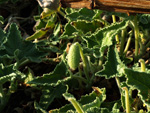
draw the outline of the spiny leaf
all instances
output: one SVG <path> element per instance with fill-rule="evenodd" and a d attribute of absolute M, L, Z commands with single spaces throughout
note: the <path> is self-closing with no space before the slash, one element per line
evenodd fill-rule
<path fill-rule="evenodd" d="M 128 84 L 131 88 L 136 89 L 140 92 L 138 92 L 139 94 L 139 95 L 144 103 L 149 106 L 150 106 L 150 81 L 149 83 L 150 79 L 150 73 L 142 72 L 135 71 L 131 69 L 125 69 L 124 72 L 125 70 L 125 74 L 127 78 L 127 86 Z"/>
<path fill-rule="evenodd" d="M 48 113 L 48 112 L 40 107 L 37 102 L 34 102 L 34 106 L 37 111 L 37 113 L 42 113 L 40 112 L 44 113 Z"/>
<path fill-rule="evenodd" d="M 18 76 L 14 73 L 11 73 L 11 74 L 3 76 L 4 77 L 0 77 L 0 84 L 3 84 L 8 81 L 11 81 L 11 78 Z"/>
<path fill-rule="evenodd" d="M 96 73 L 96 76 L 103 76 L 107 79 L 112 78 L 116 76 L 121 76 L 121 75 L 124 71 L 125 66 L 121 61 L 119 55 L 117 51 L 117 50 L 116 46 L 115 49 L 112 45 L 109 49 L 107 57 L 107 60 L 105 64 L 104 63 L 104 67 L 103 70 L 100 71 Z"/>
<path fill-rule="evenodd" d="M 150 29 L 149 24 L 150 26 L 150 14 L 138 14 L 139 24 L 139 26 L 143 26 L 141 27 L 145 29 Z"/>
<path fill-rule="evenodd" d="M 97 31 L 90 36 L 86 36 L 84 39 L 86 40 L 87 44 L 88 47 L 93 48 L 93 46 L 95 46 L 99 45 L 101 47 L 100 52 L 104 52 L 104 50 L 108 47 L 112 45 L 112 41 L 114 41 L 111 39 L 114 39 L 115 35 L 119 33 L 120 31 L 128 26 L 128 22 L 130 21 L 127 20 L 123 20 L 122 22 L 116 23 L 111 25 L 107 27 L 103 27 L 105 28 L 98 30 L 100 31 Z M 97 45 L 94 45 L 95 44 Z"/>
<path fill-rule="evenodd" d="M 0 64 L 0 84 L 2 84 L 6 82 L 11 80 L 12 77 L 16 77 L 17 75 L 15 72 L 14 68 L 13 70 L 13 65 L 3 67 L 5 66 L 2 64 Z"/>
<path fill-rule="evenodd" d="M 36 44 L 33 43 L 28 41 L 24 41 L 22 38 L 17 26 L 15 25 L 17 24 L 12 24 L 10 27 L 8 35 L 6 39 L 6 41 L 3 45 L 5 48 L 1 50 L 0 51 L 0 57 L 7 57 L 11 58 L 18 57 L 16 58 L 20 60 L 24 59 L 28 59 L 34 62 L 41 62 L 41 58 L 47 55 L 47 53 L 41 52 L 37 49 Z"/>
<path fill-rule="evenodd" d="M 66 17 L 69 21 L 72 21 L 83 20 L 92 21 L 94 16 L 95 16 L 95 12 L 92 10 L 90 10 L 86 8 L 81 8 L 80 10 L 73 12 L 72 11 L 69 15 L 68 11 Z"/>
<path fill-rule="evenodd" d="M 60 38 L 61 39 L 67 38 L 67 39 L 74 36 L 71 36 L 74 34 L 72 33 L 77 33 L 77 31 L 74 27 L 73 24 L 72 26 L 70 22 L 69 22 L 65 25 L 64 30 L 64 31 Z"/>
<path fill-rule="evenodd" d="M 64 84 L 59 84 L 59 85 L 55 87 L 51 86 L 43 86 L 42 89 L 42 95 L 40 99 L 39 105 L 41 108 L 46 110 L 53 101 L 55 98 L 60 98 L 64 92 L 65 93 L 67 90 L 67 86 L 63 85 Z"/>
<path fill-rule="evenodd" d="M 55 68 L 53 72 L 46 74 L 43 75 L 43 77 L 38 77 L 33 80 L 27 83 L 31 84 L 46 85 L 56 85 L 60 83 L 68 80 L 72 78 L 66 76 L 67 69 L 65 64 L 62 60 Z"/>
<path fill-rule="evenodd" d="M 91 108 L 99 108 L 102 102 L 106 99 L 105 90 L 106 89 L 100 89 L 96 87 L 96 89 L 100 90 L 100 92 L 97 92 L 96 90 L 91 93 L 88 95 L 88 94 L 84 96 L 82 96 L 80 100 L 77 102 L 80 104 L 84 111 L 90 110 L 88 109 Z M 66 112 L 70 110 L 75 111 L 74 107 L 70 104 L 68 104 L 59 109 L 52 110 L 51 109 L 52 113 L 58 113 L 63 112 L 61 113 Z M 76 98 L 72 95 L 70 94 L 65 98 L 67 99 L 68 97 L 71 98 L 75 99 Z"/>
<path fill-rule="evenodd" d="M 148 24 L 150 21 L 150 14 L 139 14 L 138 17 L 139 17 L 139 21 L 143 24 Z"/>
<path fill-rule="evenodd" d="M 90 108 L 85 112 L 88 113 L 110 113 L 110 111 L 106 108 L 100 108 L 96 107 L 94 108 Z"/>

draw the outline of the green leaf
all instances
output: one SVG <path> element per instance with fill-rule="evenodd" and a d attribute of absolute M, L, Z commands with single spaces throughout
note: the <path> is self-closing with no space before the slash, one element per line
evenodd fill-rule
<path fill-rule="evenodd" d="M 92 21 L 92 17 L 94 16 L 94 11 L 90 10 L 86 8 L 81 8 L 81 9 L 77 11 L 66 15 L 66 18 L 71 21 L 83 20 L 87 20 Z"/>
<path fill-rule="evenodd" d="M 101 22 L 97 21 L 92 21 L 90 22 L 82 20 L 83 21 L 77 20 L 79 21 L 72 22 L 72 25 L 78 30 L 82 31 L 84 33 L 82 34 L 90 33 L 90 34 L 95 32 L 98 28 L 100 29 L 102 25 Z"/>
<path fill-rule="evenodd" d="M 37 21 L 34 27 L 36 31 L 42 29 L 40 28 L 44 28 L 46 26 L 46 22 L 42 19 L 37 19 L 39 20 L 34 19 Z M 35 16 L 34 18 L 36 18 Z"/>
<path fill-rule="evenodd" d="M 49 20 L 46 25 L 45 28 L 41 29 L 37 31 L 32 35 L 26 38 L 26 40 L 29 40 L 27 41 L 37 39 L 41 38 L 47 34 L 47 32 L 48 32 L 54 28 L 55 24 L 53 21 Z"/>
<path fill-rule="evenodd" d="M 46 53 L 51 52 L 58 53 L 62 53 L 62 52 L 58 47 L 53 45 L 54 40 L 52 43 L 46 40 L 43 40 L 36 43 L 36 44 L 39 50 L 45 52 Z M 56 44 L 57 44 L 57 43 L 56 42 Z"/>
<path fill-rule="evenodd" d="M 3 24 L 4 24 L 4 19 L 1 15 L 0 17 L 0 23 Z"/>
<path fill-rule="evenodd" d="M 80 100 L 77 102 L 80 104 L 84 111 L 89 111 L 89 108 L 99 108 L 101 104 L 106 98 L 105 91 L 106 93 L 105 89 L 100 89 L 96 87 L 95 86 L 95 91 L 94 91 L 88 95 L 82 96 Z M 75 111 L 74 107 L 70 104 L 68 104 L 59 109 L 51 110 L 53 113 L 61 113 L 66 112 L 70 110 Z M 76 98 L 72 95 L 67 93 L 67 95 L 64 95 L 66 99 L 71 98 L 75 99 Z"/>
<path fill-rule="evenodd" d="M 34 106 L 37 111 L 37 113 L 48 113 L 48 112 L 40 107 L 37 102 L 34 102 Z"/>
<path fill-rule="evenodd" d="M 68 37 L 74 37 L 72 35 L 74 34 L 72 33 L 77 33 L 77 31 L 74 27 L 73 24 L 72 26 L 70 22 L 66 24 L 64 28 L 64 31 L 60 38 L 61 39 L 67 38 L 68 40 Z"/>
<path fill-rule="evenodd" d="M 41 38 L 45 35 L 46 35 L 46 33 L 50 30 L 46 29 L 47 30 L 43 29 L 45 30 L 42 29 L 37 31 L 34 33 L 34 34 L 26 38 L 26 40 L 29 40 L 27 41 L 32 40 L 33 40 Z"/>
<path fill-rule="evenodd" d="M 46 74 L 45 73 L 42 77 L 38 77 L 33 80 L 27 83 L 31 84 L 46 85 L 56 85 L 60 84 L 60 83 L 68 80 L 72 78 L 66 76 L 67 69 L 65 64 L 62 60 L 55 68 L 53 72 Z"/>
<path fill-rule="evenodd" d="M 141 14 L 137 15 L 139 16 L 139 22 L 141 22 L 143 24 L 148 24 L 150 21 L 150 14 Z"/>
<path fill-rule="evenodd" d="M 4 57 L 13 58 L 17 57 L 18 60 L 27 59 L 28 59 L 34 62 L 41 62 L 41 58 L 47 55 L 47 53 L 41 52 L 37 49 L 36 44 L 28 41 L 24 41 L 22 38 L 17 26 L 15 25 L 17 24 L 12 24 L 10 27 L 9 32 L 7 36 L 6 41 L 3 45 L 5 47 L 4 49 L 0 49 L 0 57 Z"/>
<path fill-rule="evenodd" d="M 67 13 L 66 17 L 69 21 L 73 21 L 82 20 L 91 21 L 95 19 L 96 17 L 97 19 L 97 12 L 99 16 L 102 12 L 103 11 L 99 11 L 99 12 L 85 8 L 81 8 L 80 10 L 76 10 L 70 11 L 72 10 L 66 10 L 66 15 Z"/>
<path fill-rule="evenodd" d="M 103 102 L 101 106 L 101 108 L 106 108 L 110 111 L 114 111 L 112 110 L 116 108 L 117 110 L 118 109 L 122 107 L 121 104 L 121 100 L 117 100 L 115 101 L 107 102 Z M 117 104 L 117 109 L 116 106 L 115 105 Z"/>
<path fill-rule="evenodd" d="M 26 82 L 30 81 L 34 79 L 34 75 L 32 70 L 28 67 L 26 68 L 28 68 L 28 72 L 26 73 L 26 77 L 24 81 L 24 83 L 28 83 Z"/>
<path fill-rule="evenodd" d="M 3 67 L 5 66 L 2 64 L 0 64 L 0 83 L 1 85 L 8 81 L 11 81 L 11 78 L 18 76 L 17 75 L 15 72 L 14 68 L 13 70 L 13 65 Z"/>
<path fill-rule="evenodd" d="M 72 105 L 73 105 L 75 110 L 77 111 L 75 112 L 82 113 L 84 112 L 82 107 L 81 106 L 76 100 L 74 96 L 69 93 L 67 93 L 67 92 L 63 94 L 64 98 L 69 101 L 70 101 Z"/>
<path fill-rule="evenodd" d="M 124 71 L 125 65 L 121 62 L 116 46 L 115 49 L 112 45 L 109 49 L 107 57 L 107 60 L 104 65 L 102 70 L 96 73 L 96 76 L 103 76 L 107 79 L 114 78 L 112 77 L 118 76 L 120 77 Z"/>
<path fill-rule="evenodd" d="M 54 29 L 54 33 L 53 33 L 55 37 L 58 36 L 61 30 L 61 24 L 62 23 L 58 22 L 55 27 Z"/>
<path fill-rule="evenodd" d="M 88 47 L 93 48 L 93 46 L 97 46 L 97 45 L 100 46 L 101 47 L 100 52 L 101 52 L 103 53 L 106 48 L 112 45 L 113 41 L 112 39 L 114 39 L 116 34 L 117 34 L 123 29 L 127 27 L 129 22 L 128 20 L 124 20 L 124 21 L 117 23 L 111 25 L 107 27 L 105 27 L 94 33 L 90 36 L 86 36 L 84 39 L 86 40 L 87 44 Z M 97 44 L 95 45 L 93 44 Z"/>
<path fill-rule="evenodd" d="M 94 107 L 96 108 L 90 108 L 85 112 L 88 113 L 110 113 L 110 111 L 106 108 L 100 108 Z"/>
<path fill-rule="evenodd" d="M 42 95 L 40 99 L 39 105 L 41 108 L 46 110 L 53 101 L 55 98 L 59 98 L 63 96 L 61 95 L 66 92 L 68 88 L 66 88 L 68 87 L 62 84 L 57 85 L 59 86 L 54 87 L 49 85 L 47 86 L 43 86 L 42 89 Z"/>
<path fill-rule="evenodd" d="M 0 48 L 4 42 L 4 40 L 6 36 L 2 29 L 0 29 Z"/>
<path fill-rule="evenodd" d="M 124 72 L 125 70 L 125 74 L 127 78 L 127 86 L 128 84 L 131 88 L 139 90 L 138 91 L 138 93 L 142 100 L 146 105 L 150 106 L 150 81 L 149 83 L 150 79 L 150 73 L 142 72 L 135 71 L 131 69 L 125 69 Z"/>
<path fill-rule="evenodd" d="M 112 109 L 112 111 L 113 113 L 120 113 L 120 110 L 119 109 L 120 106 L 118 105 L 118 103 L 115 103 Z M 119 107 L 118 106 L 119 106 Z"/>

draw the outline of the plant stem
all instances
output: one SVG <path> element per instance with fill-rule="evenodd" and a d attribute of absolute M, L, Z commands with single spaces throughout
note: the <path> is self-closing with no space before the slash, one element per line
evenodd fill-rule
<path fill-rule="evenodd" d="M 123 87 L 123 90 L 125 90 L 125 97 L 126 109 L 126 113 L 131 113 L 130 108 L 129 95 L 128 88 L 127 87 Z"/>
<path fill-rule="evenodd" d="M 78 113 L 84 113 L 84 112 L 80 105 L 75 99 L 71 98 L 67 99 L 70 101 Z"/>
<path fill-rule="evenodd" d="M 91 61 L 89 56 L 87 56 L 89 67 L 90 71 L 92 75 L 90 79 L 92 80 L 90 80 L 91 82 L 92 83 L 95 77 L 95 74 L 92 66 Z"/>
<path fill-rule="evenodd" d="M 64 17 L 65 17 L 66 14 L 60 10 L 57 12 Z"/>
<path fill-rule="evenodd" d="M 129 37 L 126 45 L 124 50 L 124 54 L 126 54 L 129 48 L 131 42 L 132 34 L 132 32 Z"/>
<path fill-rule="evenodd" d="M 97 70 L 103 69 L 102 68 L 104 58 L 102 55 L 99 59 L 98 64 Z"/>
<path fill-rule="evenodd" d="M 31 62 L 29 59 L 27 59 L 25 60 L 20 62 L 19 60 L 17 63 L 16 67 L 18 70 L 18 68 L 27 64 Z"/>
<path fill-rule="evenodd" d="M 139 60 L 139 61 L 141 65 L 141 71 L 144 72 L 146 71 L 145 65 L 145 61 L 142 59 Z"/>
<path fill-rule="evenodd" d="M 121 94 L 121 90 L 120 79 L 117 77 L 115 77 L 116 82 L 119 89 L 120 94 Z"/>
<path fill-rule="evenodd" d="M 85 78 L 78 76 L 72 75 L 72 78 L 79 79 L 77 80 L 82 80 L 83 82 L 87 84 L 88 82 Z"/>
<path fill-rule="evenodd" d="M 83 66 L 85 75 L 87 80 L 88 80 L 89 83 L 90 81 L 90 79 L 88 71 L 88 64 L 86 59 L 83 53 L 83 51 L 79 43 L 78 42 L 80 53 L 80 55 L 83 62 Z"/>
<path fill-rule="evenodd" d="M 138 25 L 137 16 L 135 16 L 133 22 L 134 31 L 135 39 L 135 62 L 137 62 L 138 58 L 139 44 L 139 30 Z"/>
<path fill-rule="evenodd" d="M 115 36 L 117 44 L 119 44 L 119 38 L 118 34 Z M 112 15 L 113 24 L 114 23 L 116 22 L 116 18 L 115 15 Z"/>
<path fill-rule="evenodd" d="M 121 55 L 123 55 L 124 46 L 125 42 L 125 39 L 126 29 L 123 29 L 122 32 L 121 41 L 120 54 Z"/>

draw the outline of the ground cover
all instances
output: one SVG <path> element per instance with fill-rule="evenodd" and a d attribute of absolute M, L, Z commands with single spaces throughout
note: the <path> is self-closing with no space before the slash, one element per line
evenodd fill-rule
<path fill-rule="evenodd" d="M 42 8 L 43 6 L 36 1 L 32 0 L 7 0 L 3 1 L 0 1 L 0 77 L 0 112 L 8 113 L 76 113 L 115 113 L 126 112 L 141 113 L 150 112 L 150 78 L 149 53 L 150 39 L 149 35 L 150 29 L 150 14 L 136 14 L 128 16 L 127 14 L 123 13 L 108 12 L 96 9 L 91 10 L 84 8 L 79 9 L 65 8 L 58 5 L 56 9 L 52 12 L 48 9 Z"/>

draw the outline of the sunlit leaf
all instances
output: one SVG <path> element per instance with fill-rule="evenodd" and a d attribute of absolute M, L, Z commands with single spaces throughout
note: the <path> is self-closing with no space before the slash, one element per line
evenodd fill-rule
<path fill-rule="evenodd" d="M 98 13 L 99 16 L 101 12 L 102 14 L 102 10 L 99 14 L 99 12 L 94 12 L 93 10 L 90 10 L 86 8 L 81 8 L 80 10 L 76 10 L 70 11 L 71 10 L 66 10 L 67 14 L 66 17 L 69 21 L 73 21 L 82 20 L 91 21 L 96 18 L 97 15 L 96 14 Z"/>
<path fill-rule="evenodd" d="M 77 31 L 74 27 L 73 24 L 72 26 L 70 22 L 65 25 L 63 34 L 61 35 L 60 39 L 65 39 L 63 38 L 69 39 L 67 38 L 73 37 L 73 33 L 77 33 Z"/>
<path fill-rule="evenodd" d="M 114 38 L 116 34 L 118 34 L 120 31 L 128 26 L 128 22 L 130 21 L 125 20 L 124 21 L 117 23 L 111 25 L 107 27 L 105 27 L 94 33 L 90 36 L 86 36 L 85 39 L 87 43 L 87 46 L 91 48 L 94 46 L 99 45 L 101 47 L 100 51 L 103 52 L 104 52 L 104 51 L 107 47 L 111 46 Z M 97 45 L 94 45 L 95 44 Z"/>
<path fill-rule="evenodd" d="M 105 90 L 106 89 L 100 89 L 96 87 L 97 90 L 100 90 L 100 92 L 97 92 L 96 90 L 91 93 L 88 95 L 82 96 L 80 100 L 76 102 L 78 102 L 80 104 L 84 111 L 89 111 L 90 113 L 90 109 L 89 108 L 93 109 L 95 108 L 99 108 L 102 102 L 106 99 Z M 67 112 L 67 111 L 71 110 L 75 111 L 74 106 L 73 108 L 72 104 L 68 104 L 59 109 L 51 110 L 53 113 Z M 68 93 L 65 93 L 64 95 L 66 99 L 72 98 L 76 100 L 74 96 Z"/>

